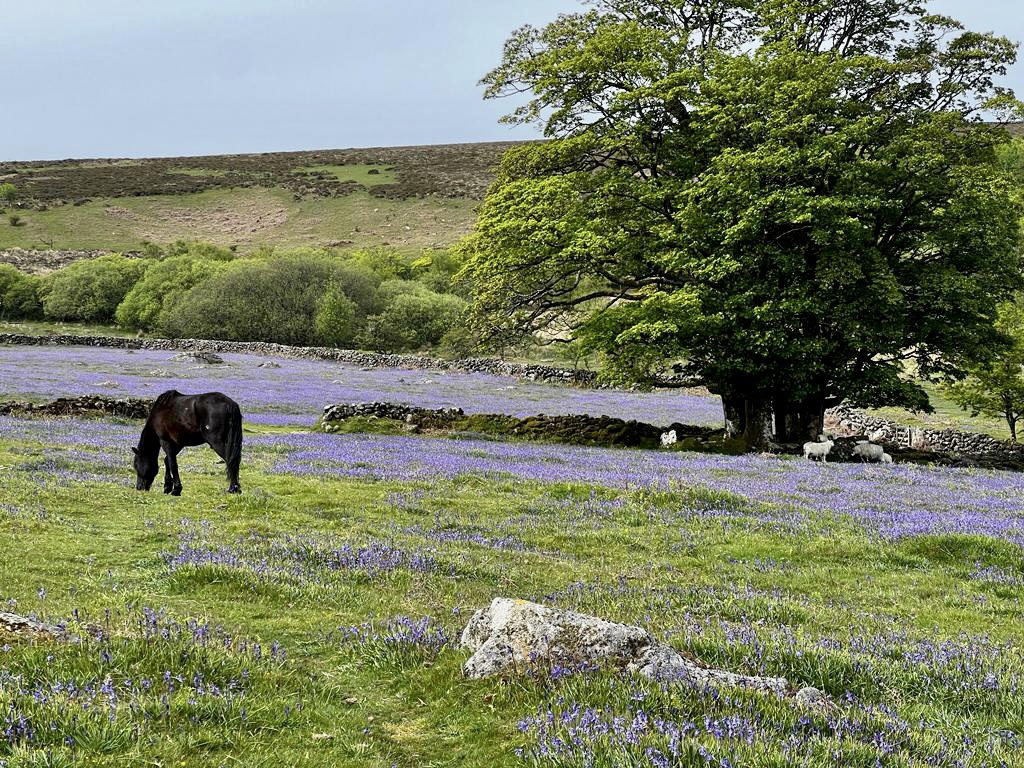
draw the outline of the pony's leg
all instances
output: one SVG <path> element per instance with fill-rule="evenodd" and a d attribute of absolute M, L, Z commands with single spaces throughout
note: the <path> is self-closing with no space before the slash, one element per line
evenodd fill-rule
<path fill-rule="evenodd" d="M 240 457 L 237 457 L 234 461 L 226 462 L 226 471 L 229 484 L 228 493 L 241 493 L 241 488 L 239 479 Z"/>
<path fill-rule="evenodd" d="M 182 486 L 176 458 L 180 450 L 177 446 L 164 446 L 167 461 L 172 473 L 172 486 L 170 494 L 174 496 L 180 496 L 182 491 Z"/>
<path fill-rule="evenodd" d="M 164 463 L 165 467 L 165 472 L 163 492 L 167 494 L 171 493 L 173 486 L 173 474 L 171 466 L 171 461 L 169 455 L 165 455 Z"/>

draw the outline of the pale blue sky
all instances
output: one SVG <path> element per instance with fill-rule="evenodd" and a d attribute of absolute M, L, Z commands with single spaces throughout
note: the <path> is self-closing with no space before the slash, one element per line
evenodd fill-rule
<path fill-rule="evenodd" d="M 508 104 L 482 101 L 477 80 L 500 60 L 502 41 L 521 23 L 540 24 L 580 5 L 571 0 L 0 0 L 0 111 L 0 159 L 161 156 L 480 141 L 533 137 L 533 130 L 499 125 L 497 119 Z M 1024 4 L 1019 0 L 933 0 L 933 9 L 961 18 L 974 28 L 1024 40 Z M 1024 95 L 1024 65 L 1018 65 L 1008 82 Z"/>

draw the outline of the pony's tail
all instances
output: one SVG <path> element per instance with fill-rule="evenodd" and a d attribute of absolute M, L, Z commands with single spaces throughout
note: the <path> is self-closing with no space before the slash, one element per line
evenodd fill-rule
<path fill-rule="evenodd" d="M 231 409 L 228 419 L 229 425 L 228 444 L 225 458 L 225 462 L 229 467 L 233 466 L 237 467 L 241 460 L 242 442 L 243 433 L 241 413 L 237 406 Z"/>

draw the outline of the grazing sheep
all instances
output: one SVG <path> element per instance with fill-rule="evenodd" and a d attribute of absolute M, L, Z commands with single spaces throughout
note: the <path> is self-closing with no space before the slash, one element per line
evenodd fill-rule
<path fill-rule="evenodd" d="M 893 464 L 894 462 L 893 458 L 890 454 L 883 452 L 881 458 L 881 462 L 884 464 Z"/>
<path fill-rule="evenodd" d="M 819 442 L 808 442 L 803 445 L 803 453 L 805 459 L 813 460 L 817 456 L 823 463 L 827 463 L 827 456 L 834 445 L 834 441 L 830 439 L 826 439 L 826 435 L 819 435 Z"/>
<path fill-rule="evenodd" d="M 858 441 L 853 450 L 854 455 L 860 458 L 862 462 L 879 462 L 883 461 L 884 450 L 882 446 L 874 444 L 868 441 Z"/>
<path fill-rule="evenodd" d="M 675 429 L 661 434 L 661 445 L 664 447 L 668 447 L 677 443 L 677 434 Z"/>

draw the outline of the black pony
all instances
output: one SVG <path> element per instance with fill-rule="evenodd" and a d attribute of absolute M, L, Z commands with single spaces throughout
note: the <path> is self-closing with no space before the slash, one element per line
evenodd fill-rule
<path fill-rule="evenodd" d="M 149 490 L 159 470 L 159 452 L 162 447 L 165 454 L 164 492 L 177 496 L 181 494 L 182 488 L 176 458 L 183 448 L 207 443 L 226 463 L 229 485 L 228 492 L 240 494 L 239 473 L 242 443 L 242 419 L 239 407 L 235 401 L 218 392 L 188 396 L 172 390 L 163 393 L 154 402 L 137 447 L 133 448 L 138 490 Z"/>

